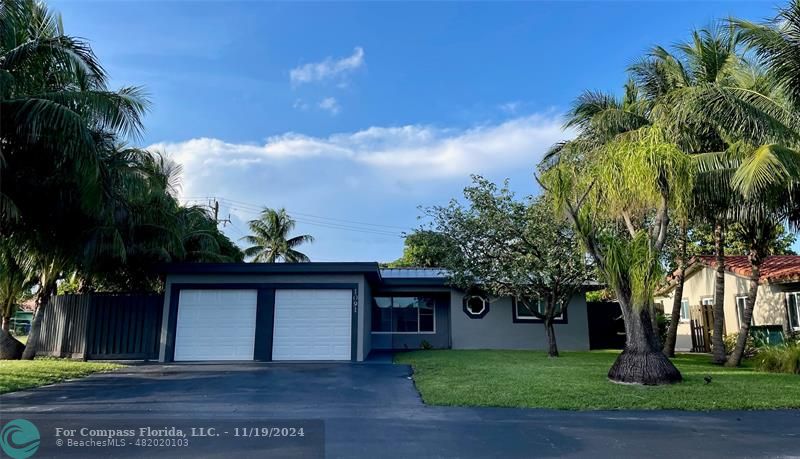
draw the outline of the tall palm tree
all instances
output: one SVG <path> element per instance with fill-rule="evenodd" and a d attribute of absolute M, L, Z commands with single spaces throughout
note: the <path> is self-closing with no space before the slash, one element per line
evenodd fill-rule
<path fill-rule="evenodd" d="M 753 106 L 770 108 L 761 117 L 770 120 L 770 129 L 765 129 L 761 136 L 754 136 L 747 132 L 740 133 L 741 140 L 738 149 L 732 153 L 736 167 L 732 169 L 732 187 L 744 198 L 737 212 L 749 247 L 748 257 L 751 267 L 750 286 L 737 341 L 726 364 L 733 366 L 740 365 L 757 297 L 761 263 L 768 254 L 767 244 L 774 235 L 775 225 L 789 224 L 796 228 L 800 225 L 800 118 L 800 1 L 792 0 L 788 6 L 780 10 L 774 21 L 764 24 L 757 24 L 740 20 L 730 21 L 740 32 L 745 42 L 750 45 L 757 59 L 768 71 L 762 87 L 747 99 Z"/>
<path fill-rule="evenodd" d="M 273 263 L 281 261 L 286 262 L 309 262 L 310 260 L 308 256 L 296 250 L 301 244 L 313 242 L 314 238 L 310 235 L 289 236 L 295 226 L 295 222 L 283 208 L 277 210 L 265 208 L 258 219 L 248 222 L 252 234 L 241 239 L 252 245 L 244 250 L 245 256 L 251 258 L 253 262 Z"/>
<path fill-rule="evenodd" d="M 668 130 L 670 138 L 686 153 L 699 155 L 724 151 L 729 146 L 717 126 L 708 122 L 694 104 L 698 93 L 703 93 L 713 88 L 735 85 L 737 77 L 742 72 L 743 62 L 739 52 L 739 35 L 735 29 L 722 23 L 716 23 L 710 27 L 693 31 L 690 41 L 676 45 L 673 53 L 658 45 L 644 59 L 629 69 L 651 107 L 652 117 Z M 716 176 L 716 171 L 712 168 L 697 176 L 693 202 L 694 214 L 714 227 L 716 264 L 714 305 L 714 318 L 712 338 L 713 361 L 720 364 L 725 362 L 724 333 L 724 240 L 731 193 L 728 187 L 719 187 L 727 183 Z M 684 249 L 682 259 L 678 260 L 678 274 L 676 291 L 664 350 L 669 355 L 674 355 L 686 260 Z M 687 239 L 688 225 L 683 221 L 682 241 Z"/>
<path fill-rule="evenodd" d="M 124 87 L 116 91 L 108 90 L 107 75 L 86 41 L 65 35 L 60 16 L 47 9 L 44 3 L 33 0 L 3 0 L 0 4 L 0 113 L 0 141 L 4 145 L 0 162 L 3 190 L 0 200 L 0 229 L 6 228 L 9 221 L 24 219 L 29 212 L 36 212 L 39 205 L 29 206 L 22 199 L 27 191 L 17 178 L 22 172 L 33 174 L 38 172 L 37 164 L 54 164 L 73 175 L 78 182 L 87 208 L 97 203 L 101 192 L 97 185 L 97 138 L 102 132 L 136 136 L 142 132 L 142 116 L 149 105 L 142 90 L 136 87 Z"/>

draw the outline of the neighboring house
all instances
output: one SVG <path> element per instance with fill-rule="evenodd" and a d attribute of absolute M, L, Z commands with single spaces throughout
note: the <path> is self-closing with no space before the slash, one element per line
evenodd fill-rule
<path fill-rule="evenodd" d="M 790 255 L 768 256 L 761 266 L 761 279 L 753 316 L 753 326 L 784 326 L 787 322 L 795 330 L 800 330 L 800 256 Z M 692 346 L 690 326 L 691 310 L 698 310 L 697 305 L 712 305 L 714 300 L 716 259 L 712 256 L 703 256 L 693 259 L 686 271 L 676 349 L 681 350 L 689 350 Z M 749 287 L 750 264 L 746 256 L 727 256 L 725 260 L 725 333 L 736 333 L 741 325 L 743 312 Z M 674 299 L 674 283 L 658 293 L 655 299 L 656 303 L 660 303 L 669 315 Z"/>
<path fill-rule="evenodd" d="M 10 329 L 16 334 L 20 334 L 24 335 L 28 333 L 30 329 L 33 313 L 21 310 L 17 310 L 10 320 Z"/>
<path fill-rule="evenodd" d="M 447 285 L 446 273 L 439 269 L 380 269 L 377 263 L 236 263 L 232 264 L 185 264 L 169 266 L 166 270 L 165 303 L 161 331 L 160 361 L 269 360 L 281 361 L 310 360 L 365 360 L 372 350 L 418 349 L 427 344 L 435 348 L 470 349 L 546 349 L 546 340 L 541 322 L 524 309 L 520 311 L 513 298 L 490 298 L 474 291 L 469 294 Z M 564 350 L 589 350 L 589 339 L 585 290 L 573 296 L 567 311 L 555 324 L 559 347 Z"/>

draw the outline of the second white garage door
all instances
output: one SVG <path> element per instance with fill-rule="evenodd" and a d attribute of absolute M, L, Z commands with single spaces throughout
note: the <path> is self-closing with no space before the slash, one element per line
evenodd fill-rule
<path fill-rule="evenodd" d="M 274 329 L 272 355 L 272 360 L 351 360 L 351 325 L 352 291 L 348 289 L 276 289 L 275 298 Z"/>

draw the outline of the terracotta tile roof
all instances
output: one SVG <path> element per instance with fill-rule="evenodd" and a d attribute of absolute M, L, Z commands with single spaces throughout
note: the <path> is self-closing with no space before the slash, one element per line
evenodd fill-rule
<path fill-rule="evenodd" d="M 33 298 L 21 302 L 19 305 L 19 309 L 22 311 L 29 312 L 34 312 L 36 308 L 35 301 Z"/>
<path fill-rule="evenodd" d="M 761 274 L 760 283 L 776 282 L 800 281 L 800 256 L 796 255 L 776 255 L 765 258 L 761 266 Z M 750 263 L 747 256 L 725 256 L 725 270 L 743 276 L 749 276 L 751 272 Z M 716 267 L 716 256 L 698 256 L 694 260 L 711 267 Z"/>

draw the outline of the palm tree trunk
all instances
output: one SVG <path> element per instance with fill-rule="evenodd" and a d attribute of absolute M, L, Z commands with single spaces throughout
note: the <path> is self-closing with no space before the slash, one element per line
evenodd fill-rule
<path fill-rule="evenodd" d="M 739 366 L 743 357 L 752 320 L 753 313 L 757 298 L 760 276 L 760 266 L 762 258 L 756 251 L 751 250 L 750 260 L 751 262 L 751 275 L 749 281 L 750 282 L 745 308 L 742 315 L 742 321 L 735 346 L 726 363 L 727 366 Z"/>
<path fill-rule="evenodd" d="M 715 224 L 714 232 L 716 261 L 715 288 L 713 308 L 714 318 L 712 338 L 712 361 L 717 364 L 724 364 L 726 357 L 726 352 L 724 342 L 724 326 L 725 322 L 724 309 L 725 279 L 725 254 L 724 250 L 725 238 L 725 228 L 723 220 L 719 219 Z"/>
<path fill-rule="evenodd" d="M 2 317 L 2 326 L 1 326 L 3 331 L 8 332 L 10 331 L 10 323 L 11 317 L 7 317 L 6 316 Z"/>
<path fill-rule="evenodd" d="M 547 318 L 544 322 L 548 346 L 548 357 L 559 357 L 559 353 L 557 345 L 555 332 L 552 318 Z"/>
<path fill-rule="evenodd" d="M 652 325 L 649 309 L 646 304 L 636 308 L 632 307 L 630 295 L 624 296 L 617 293 L 626 329 L 626 346 L 608 372 L 608 378 L 613 382 L 653 385 L 668 384 L 682 381 L 682 376 L 678 370 L 662 351 Z"/>
<path fill-rule="evenodd" d="M 670 316 L 670 320 L 663 349 L 664 354 L 670 357 L 674 357 L 677 338 L 677 330 L 680 318 L 685 277 L 688 239 L 687 234 L 687 223 L 682 223 L 681 228 L 677 261 L 677 273 L 673 304 Z"/>
<path fill-rule="evenodd" d="M 678 266 L 676 282 L 676 286 L 674 292 L 674 297 L 669 324 L 663 349 L 664 354 L 669 357 L 674 357 L 677 338 L 677 330 L 680 319 L 686 267 L 685 266 L 685 261 L 682 256 L 678 263 Z"/>
<path fill-rule="evenodd" d="M 25 345 L 19 341 L 6 330 L 0 330 L 0 360 L 19 360 L 25 347 Z"/>
<path fill-rule="evenodd" d="M 55 279 L 52 281 L 40 286 L 39 292 L 37 292 L 35 301 L 36 309 L 31 324 L 30 332 L 21 358 L 25 360 L 32 360 L 36 354 L 44 311 L 45 306 L 56 289 Z"/>
<path fill-rule="evenodd" d="M 788 340 L 793 334 L 790 315 L 788 298 L 784 297 L 784 314 L 782 332 L 783 332 L 784 340 Z"/>

